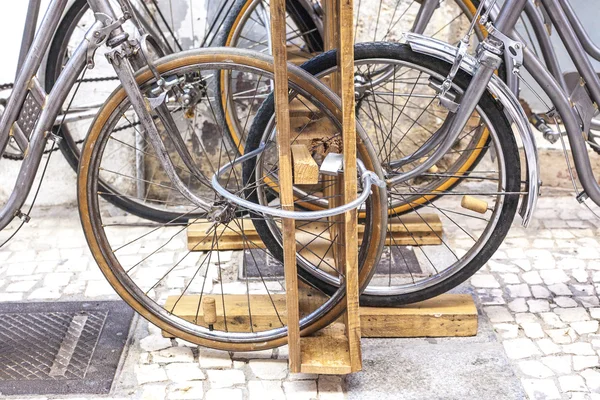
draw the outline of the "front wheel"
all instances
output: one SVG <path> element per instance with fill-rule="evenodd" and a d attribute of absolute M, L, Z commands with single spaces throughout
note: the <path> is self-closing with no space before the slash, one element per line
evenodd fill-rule
<path fill-rule="evenodd" d="M 83 148 L 78 177 L 79 208 L 84 232 L 92 253 L 101 270 L 119 295 L 133 308 L 151 322 L 177 336 L 204 346 L 231 351 L 261 350 L 283 345 L 287 341 L 286 296 L 282 265 L 277 263 L 273 252 L 280 253 L 281 249 L 273 243 L 262 245 L 251 224 L 257 219 L 267 220 L 280 236 L 281 223 L 278 218 L 263 216 L 228 202 L 217 194 L 209 182 L 216 172 L 240 155 L 229 142 L 224 128 L 218 125 L 215 113 L 214 81 L 221 71 L 228 71 L 244 82 L 273 79 L 273 63 L 270 57 L 251 52 L 232 49 L 204 49 L 165 57 L 156 63 L 158 71 L 168 82 L 178 82 L 178 88 L 169 95 L 165 104 L 181 134 L 187 133 L 194 140 L 186 141 L 196 166 L 194 174 L 179 158 L 162 124 L 156 125 L 185 186 L 212 207 L 210 213 L 200 209 L 174 189 L 152 146 L 142 133 L 142 143 L 135 143 L 136 126 L 130 126 L 135 116 L 123 89 L 119 87 L 110 97 L 93 123 Z M 152 176 L 153 205 L 160 207 L 169 204 L 171 210 L 177 209 L 179 217 L 167 223 L 154 223 L 117 212 L 104 200 L 100 182 L 114 186 L 119 193 L 135 197 L 136 176 L 131 167 L 136 151 L 143 152 L 149 165 L 147 170 Z M 340 113 L 336 96 L 308 74 L 297 68 L 290 69 L 289 84 L 302 103 L 326 117 L 332 137 L 339 137 L 341 125 L 336 116 Z M 359 285 L 366 287 L 383 244 L 381 226 L 385 224 L 385 195 L 377 191 L 367 199 L 366 226 L 359 255 Z M 302 334 L 313 332 L 333 322 L 345 308 L 345 288 L 341 286 L 326 296 L 312 292 L 306 308 L 302 309 L 300 325 Z M 300 268 L 315 270 L 333 266 L 328 255 L 335 239 L 308 229 L 299 222 L 297 238 Z M 220 176 L 219 183 L 229 191 L 240 196 L 259 188 L 278 184 L 274 174 L 248 184 L 237 166 Z M 135 77 L 143 94 L 149 94 L 158 86 L 149 70 L 144 70 Z M 208 326 L 203 317 L 204 304 L 209 298 L 216 304 L 217 322 Z M 327 221 L 315 221 L 318 227 Z M 241 246 L 243 251 L 230 251 Z"/>
<path fill-rule="evenodd" d="M 514 136 L 500 106 L 487 92 L 482 98 L 452 149 L 438 162 L 435 170 L 430 170 L 413 179 L 388 187 L 388 207 L 387 244 L 371 281 L 361 297 L 361 304 L 369 306 L 393 306 L 421 301 L 448 291 L 466 280 L 485 264 L 501 244 L 511 225 L 518 205 L 520 186 L 520 162 Z M 407 172 L 419 165 L 430 152 L 394 168 L 399 159 L 408 159 L 429 143 L 429 139 L 440 130 L 449 112 L 436 101 L 436 92 L 431 86 L 431 82 L 442 82 L 449 72 L 451 65 L 433 57 L 413 52 L 408 45 L 385 43 L 365 43 L 355 46 L 355 77 L 369 76 L 369 72 L 384 68 L 391 72 L 383 79 L 361 81 L 364 88 L 357 106 L 357 118 L 373 145 L 388 178 Z M 272 99 L 268 99 L 258 113 L 249 135 L 245 151 L 252 151 L 275 130 L 272 120 L 274 111 Z M 340 283 L 339 278 L 322 270 L 316 270 L 306 279 L 327 292 L 335 291 Z M 321 55 L 311 62 L 311 72 L 322 76 L 335 70 L 335 53 Z M 460 70 L 451 92 L 459 102 L 472 77 Z M 254 221 L 264 243 L 276 242 L 277 236 L 271 227 L 262 221 Z M 484 205 L 479 213 L 464 207 L 462 200 L 466 195 L 476 199 L 477 204 Z M 313 204 L 328 203 L 327 196 L 312 194 L 303 198 Z M 323 151 L 320 141 L 315 141 L 310 149 L 315 154 Z"/>

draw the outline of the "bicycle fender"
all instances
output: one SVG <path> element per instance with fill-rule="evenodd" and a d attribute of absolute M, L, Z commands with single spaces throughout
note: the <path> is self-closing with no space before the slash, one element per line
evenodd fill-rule
<path fill-rule="evenodd" d="M 526 115 L 519 101 L 507 85 L 494 74 L 487 87 L 488 91 L 502 104 L 505 114 L 509 121 L 514 124 L 522 142 L 525 154 L 526 180 L 527 193 L 523 195 L 519 211 L 522 218 L 522 226 L 528 227 L 535 209 L 540 189 L 538 152 L 534 135 Z M 428 55 L 450 63 L 454 62 L 458 50 L 456 47 L 440 40 L 413 33 L 404 33 L 403 38 L 404 43 L 408 44 L 414 52 Z M 471 75 L 477 70 L 478 64 L 476 59 L 469 55 L 464 55 L 460 66 L 462 70 Z"/>

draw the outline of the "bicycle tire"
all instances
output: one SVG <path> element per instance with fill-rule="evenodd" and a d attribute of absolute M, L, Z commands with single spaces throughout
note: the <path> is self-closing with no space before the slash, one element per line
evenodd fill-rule
<path fill-rule="evenodd" d="M 394 295 L 386 294 L 369 294 L 369 288 L 360 296 L 361 305 L 367 306 L 390 307 L 422 301 L 444 293 L 462 283 L 482 267 L 498 248 L 509 230 L 516 212 L 519 199 L 519 195 L 506 195 L 498 222 L 487 241 L 469 263 L 458 271 L 439 283 L 415 292 Z M 487 92 L 480 101 L 480 106 L 497 130 L 507 175 L 506 192 L 518 192 L 520 187 L 520 162 L 518 156 L 518 149 L 508 121 L 503 113 L 501 105 Z M 424 67 L 437 73 L 441 76 L 446 76 L 450 70 L 451 65 L 433 57 L 412 51 L 408 45 L 390 43 L 364 44 L 355 45 L 355 56 L 357 60 L 366 57 L 375 59 L 392 58 Z M 245 151 L 252 151 L 257 147 L 274 111 L 273 98 L 266 99 L 252 126 Z M 254 221 L 256 229 L 266 244 L 277 242 L 268 226 L 261 221 Z M 336 289 L 335 285 L 320 281 L 314 276 L 304 276 L 305 280 L 326 293 Z M 470 82 L 471 76 L 461 70 L 453 81 L 464 90 Z M 326 69 L 332 65 L 331 60 L 325 62 L 326 54 L 322 56 L 322 67 Z M 313 65 L 312 73 L 318 69 Z M 328 56 L 335 58 L 335 53 Z M 316 60 L 315 65 L 321 61 Z"/>
<path fill-rule="evenodd" d="M 231 351 L 259 350 L 284 345 L 287 339 L 285 332 L 270 340 L 254 340 L 246 343 L 234 343 L 224 340 L 210 339 L 193 332 L 185 322 L 175 322 L 177 318 L 170 319 L 156 309 L 157 304 L 150 299 L 145 303 L 137 291 L 131 289 L 122 268 L 116 259 L 103 229 L 101 214 L 98 207 L 97 180 L 99 161 L 102 157 L 103 147 L 112 131 L 102 129 L 106 124 L 110 124 L 111 115 L 121 115 L 120 104 L 127 100 L 123 89 L 117 89 L 104 105 L 103 110 L 97 116 L 86 139 L 78 174 L 78 191 L 80 214 L 85 235 L 93 255 L 101 270 L 120 296 L 133 308 L 152 323 L 177 336 L 204 346 Z M 194 51 L 165 57 L 155 64 L 159 71 L 164 72 L 205 63 L 244 63 L 250 67 L 273 71 L 272 60 L 267 56 L 233 49 L 202 49 Z M 374 227 L 372 231 L 373 236 L 362 253 L 359 275 L 359 282 L 362 287 L 366 286 L 373 270 L 374 264 L 382 245 L 380 224 L 382 220 L 377 217 L 385 218 L 385 203 L 374 201 Z M 333 302 L 323 315 L 310 325 L 302 327 L 302 335 L 307 334 L 322 328 L 337 319 L 345 307 L 345 292 L 342 287 L 337 295 L 327 300 Z M 339 109 L 335 97 L 305 82 L 316 82 L 312 77 L 301 70 L 297 69 L 290 74 L 290 79 L 303 87 L 329 109 Z M 136 81 L 141 85 L 152 80 L 153 76 L 149 70 L 145 69 L 136 74 Z"/>

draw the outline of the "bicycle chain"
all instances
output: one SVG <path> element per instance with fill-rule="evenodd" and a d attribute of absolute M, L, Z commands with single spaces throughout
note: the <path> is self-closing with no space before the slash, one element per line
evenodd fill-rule
<path fill-rule="evenodd" d="M 77 80 L 76 83 L 104 82 L 105 81 L 118 80 L 118 77 L 114 76 L 115 77 L 102 77 L 90 78 L 86 78 L 82 80 Z M 11 89 L 14 87 L 14 83 L 3 83 L 5 84 L 0 84 L 0 90 L 4 90 Z"/>

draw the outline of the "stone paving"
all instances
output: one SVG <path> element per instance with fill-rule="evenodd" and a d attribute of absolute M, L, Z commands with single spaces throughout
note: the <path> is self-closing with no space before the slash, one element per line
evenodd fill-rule
<path fill-rule="evenodd" d="M 533 399 L 600 399 L 600 336 L 599 332 L 600 306 L 598 294 L 600 290 L 600 246 L 598 240 L 600 221 L 571 198 L 546 198 L 541 200 L 531 227 L 526 230 L 515 224 L 508 237 L 490 262 L 471 279 L 485 315 L 489 318 L 529 397 Z"/>
<path fill-rule="evenodd" d="M 572 198 L 541 198 L 535 220 L 530 228 L 524 230 L 516 221 L 507 239 L 490 262 L 461 289 L 476 293 L 481 317 L 489 319 L 528 397 L 532 399 L 600 399 L 600 304 L 598 296 L 600 289 L 600 221 Z M 287 368 L 287 347 L 253 353 L 229 353 L 200 348 L 183 340 L 163 338 L 157 328 L 138 318 L 132 329 L 132 341 L 125 354 L 123 366 L 116 379 L 110 398 L 235 400 L 240 399 L 345 399 L 346 380 L 340 376 L 290 375 Z M 0 301 L 58 301 L 92 299 L 117 299 L 116 295 L 91 259 L 75 209 L 35 209 L 32 220 L 0 254 Z M 0 240 L 11 232 L 3 231 Z"/>

